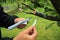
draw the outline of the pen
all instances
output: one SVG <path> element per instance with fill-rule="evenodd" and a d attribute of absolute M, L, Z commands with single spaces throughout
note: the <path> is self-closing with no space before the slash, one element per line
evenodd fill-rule
<path fill-rule="evenodd" d="M 20 25 L 21 24 L 25 23 L 25 22 L 30 20 L 31 18 L 32 17 L 28 18 L 19 22 L 12 25 L 8 27 L 8 30 L 10 30 Z"/>

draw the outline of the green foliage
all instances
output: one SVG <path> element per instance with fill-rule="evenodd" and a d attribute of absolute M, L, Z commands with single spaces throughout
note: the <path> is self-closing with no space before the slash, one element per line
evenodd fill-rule
<path fill-rule="evenodd" d="M 25 18 L 32 17 L 32 18 L 24 29 L 20 29 L 16 28 L 10 31 L 9 31 L 5 28 L 0 29 L 2 30 L 2 37 L 14 37 L 20 32 L 23 30 L 24 30 L 30 26 L 31 26 L 33 22 L 36 17 L 36 16 L 29 14 L 25 14 L 25 12 L 30 12 L 32 11 L 28 8 L 24 6 L 22 6 L 21 2 L 23 2 L 30 6 L 31 7 L 42 13 L 47 14 L 45 15 L 50 15 L 55 17 L 58 16 L 59 18 L 59 16 L 51 3 L 50 0 L 39 0 L 39 2 L 38 3 L 44 6 L 42 7 L 40 7 L 34 8 L 34 3 L 33 5 L 30 1 L 32 0 L 24 0 L 26 1 L 22 0 L 7 0 L 7 2 L 6 3 L 1 0 L 0 2 L 4 8 L 4 11 L 8 11 L 9 9 L 9 14 L 11 14 L 12 12 L 13 15 L 17 15 L 17 16 L 21 18 Z M 48 20 L 38 17 L 38 21 L 36 25 L 36 28 L 38 32 L 37 40 L 60 40 L 60 22 L 52 21 Z M 22 12 L 18 11 L 18 12 L 15 12 L 13 11 L 17 11 L 16 9 L 17 7 L 17 2 L 18 2 L 20 7 L 23 8 L 24 11 Z M 11 7 L 7 9 L 6 10 L 6 6 Z M 15 14 L 13 14 L 13 12 L 14 12 Z M 2 2 L 1 3 L 1 1 L 2 1 Z M 47 29 L 49 30 L 46 30 Z"/>

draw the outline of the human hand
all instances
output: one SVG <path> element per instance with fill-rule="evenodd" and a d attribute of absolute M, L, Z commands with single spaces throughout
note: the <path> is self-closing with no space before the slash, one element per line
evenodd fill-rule
<path fill-rule="evenodd" d="M 37 32 L 35 27 L 31 27 L 19 33 L 13 40 L 35 40 L 37 36 Z"/>
<path fill-rule="evenodd" d="M 17 18 L 14 20 L 14 24 L 15 23 L 19 22 L 26 19 L 23 18 Z M 19 28 L 23 28 L 27 25 L 26 24 L 22 24 L 17 27 Z"/>

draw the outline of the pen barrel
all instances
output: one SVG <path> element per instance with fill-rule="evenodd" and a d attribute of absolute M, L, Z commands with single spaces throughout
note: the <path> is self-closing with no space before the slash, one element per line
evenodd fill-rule
<path fill-rule="evenodd" d="M 20 25 L 21 24 L 25 23 L 25 22 L 30 20 L 32 18 L 28 18 L 15 24 L 8 27 L 8 30 L 10 30 Z"/>
<path fill-rule="evenodd" d="M 8 27 L 9 31 L 10 30 L 18 26 L 26 21 L 26 20 L 19 22 L 13 25 Z"/>

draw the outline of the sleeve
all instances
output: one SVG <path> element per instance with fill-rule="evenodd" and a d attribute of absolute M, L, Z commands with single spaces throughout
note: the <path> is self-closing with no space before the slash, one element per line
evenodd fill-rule
<path fill-rule="evenodd" d="M 15 16 L 8 15 L 7 13 L 4 12 L 0 13 L 0 26 L 8 28 L 7 27 L 14 24 L 14 22 L 15 18 L 19 18 L 18 17 L 14 15 Z"/>

